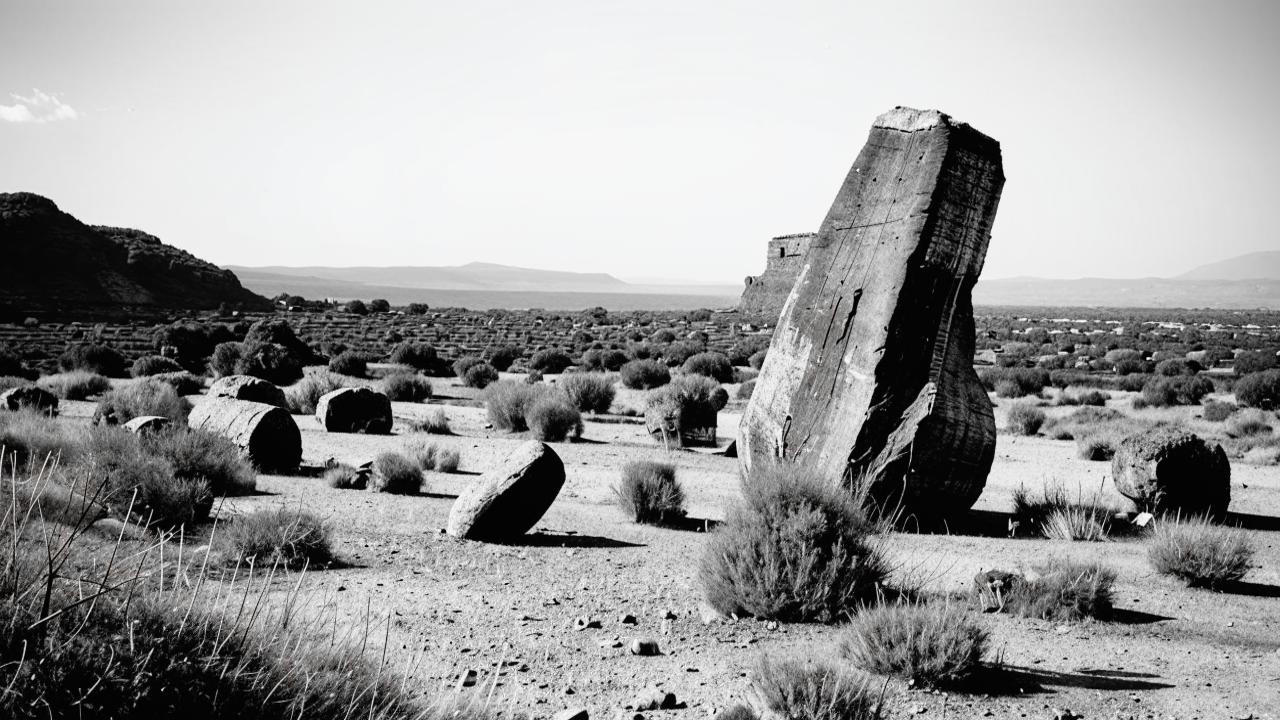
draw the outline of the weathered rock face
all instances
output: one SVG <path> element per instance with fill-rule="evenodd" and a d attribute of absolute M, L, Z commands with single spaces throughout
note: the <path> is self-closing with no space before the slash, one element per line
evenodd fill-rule
<path fill-rule="evenodd" d="M 783 464 L 848 487 L 868 484 L 873 498 L 923 516 L 937 516 L 969 508 L 981 492 L 994 455 L 995 425 L 990 403 L 972 367 L 974 331 L 970 294 L 981 270 L 1004 178 L 998 142 L 938 112 L 898 108 L 879 117 L 806 256 L 801 273 L 783 308 L 766 361 L 741 424 L 738 452 L 742 466 Z"/>
<path fill-rule="evenodd" d="M 59 397 L 35 385 L 26 385 L 9 389 L 0 394 L 0 408 L 12 411 L 17 411 L 27 409 L 43 413 L 56 413 L 59 405 Z"/>
<path fill-rule="evenodd" d="M 538 441 L 529 441 L 519 447 L 499 465 L 488 472 L 476 483 L 460 494 L 451 509 L 446 530 L 453 537 L 491 541 L 500 541 L 518 538 L 534 526 L 554 501 L 565 480 L 564 466 L 557 454 L 547 445 Z"/>
<path fill-rule="evenodd" d="M 229 375 L 218 379 L 212 384 L 208 392 L 209 397 L 223 397 L 264 403 L 283 408 L 287 408 L 287 403 L 284 392 L 278 386 L 256 377 L 244 375 Z"/>
<path fill-rule="evenodd" d="M 810 245 L 817 236 L 814 232 L 776 237 L 769 241 L 765 272 L 761 276 L 747 276 L 738 310 L 745 316 L 757 317 L 764 322 L 771 323 L 776 321 L 804 265 L 804 258 Z"/>
<path fill-rule="evenodd" d="M 334 432 L 381 434 L 391 433 L 393 418 L 390 400 L 386 395 L 367 388 L 341 388 L 321 396 L 318 402 L 315 415 L 327 432 Z"/>
<path fill-rule="evenodd" d="M 1221 445 L 1210 445 L 1193 433 L 1166 428 L 1134 434 L 1121 441 L 1112 460 L 1112 475 L 1117 491 L 1134 501 L 1140 510 L 1156 514 L 1173 513 L 1185 516 L 1210 516 L 1219 520 L 1225 515 L 1230 501 L 1230 464 Z"/>
<path fill-rule="evenodd" d="M 301 460 L 302 452 L 300 432 L 292 416 L 285 410 L 268 404 L 224 398 L 208 398 L 194 407 L 188 418 L 188 426 L 222 435 L 235 443 L 258 469 L 267 472 L 288 472 L 297 468 Z"/>

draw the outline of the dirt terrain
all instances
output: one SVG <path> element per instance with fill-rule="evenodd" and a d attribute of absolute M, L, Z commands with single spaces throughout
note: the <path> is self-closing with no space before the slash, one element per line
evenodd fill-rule
<path fill-rule="evenodd" d="M 395 403 L 398 429 L 390 436 L 328 434 L 309 416 L 295 416 L 303 435 L 305 465 L 320 465 L 329 457 L 355 464 L 423 440 L 458 448 L 463 458 L 458 474 L 427 473 L 423 496 L 409 497 L 330 488 L 313 476 L 262 476 L 257 496 L 226 499 L 216 512 L 221 517 L 278 506 L 303 507 L 324 516 L 333 532 L 335 551 L 347 566 L 308 572 L 301 589 L 304 604 L 331 611 L 357 631 L 369 623 L 370 656 L 384 651 L 409 684 L 431 698 L 453 691 L 470 669 L 479 680 L 456 691 L 490 701 L 507 715 L 551 716 L 567 708 L 586 707 L 594 718 L 628 717 L 654 686 L 676 694 L 680 709 L 643 712 L 646 717 L 705 717 L 745 697 L 750 670 L 762 655 L 808 657 L 837 661 L 841 627 L 704 617 L 696 573 L 706 534 L 737 496 L 737 461 L 705 451 L 666 452 L 653 443 L 636 417 L 587 418 L 583 440 L 552 445 L 566 465 L 567 481 L 554 505 L 523 543 L 502 545 L 456 540 L 442 533 L 453 497 L 524 439 L 490 429 L 472 391 L 435 378 L 436 399 L 425 405 Z M 1109 463 L 1079 460 L 1073 442 L 1000 434 L 994 468 L 968 528 L 948 534 L 891 533 L 882 541 L 903 577 L 935 593 L 965 593 L 979 569 L 1027 567 L 1055 554 L 1105 562 L 1118 572 L 1115 621 L 1061 624 L 995 615 L 978 616 L 992 634 L 988 662 L 999 663 L 971 693 L 918 692 L 895 680 L 885 685 L 887 717 L 1010 718 L 1280 718 L 1280 469 L 1232 463 L 1232 520 L 1247 528 L 1257 551 L 1254 568 L 1233 595 L 1188 588 L 1150 570 L 1141 539 L 1083 543 L 1008 538 L 1004 518 L 1014 488 L 1058 482 L 1087 494 L 1109 486 Z M 640 458 L 672 461 L 688 497 L 689 526 L 667 529 L 634 524 L 617 509 L 612 493 L 622 463 Z M 407 432 L 405 420 L 421 416 L 443 406 L 456 435 L 444 437 Z M 735 402 L 718 418 L 722 446 L 735 436 L 740 405 Z M 636 637 L 656 638 L 662 654 L 645 657 L 629 654 L 627 644 Z M 76 423 L 91 413 L 92 404 L 67 402 L 63 418 Z M 614 408 L 641 407 L 641 394 L 622 389 Z M 1147 412 L 1181 415 L 1196 429 L 1195 409 Z M 276 581 L 283 596 L 297 579 L 292 577 Z M 1131 411 L 1122 392 L 1110 404 Z M 995 408 L 1000 426 L 1009 400 Z M 585 630 L 574 627 L 579 617 L 592 621 Z M 1071 408 L 1045 408 L 1051 417 Z"/>

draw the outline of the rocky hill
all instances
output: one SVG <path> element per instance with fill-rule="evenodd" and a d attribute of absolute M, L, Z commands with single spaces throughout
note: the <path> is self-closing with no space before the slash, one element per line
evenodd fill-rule
<path fill-rule="evenodd" d="M 197 258 L 146 233 L 130 229 L 88 226 L 58 208 L 54 202 L 37 194 L 0 192 L 0 257 L 4 258 L 0 295 L 0 315 L 86 311 L 106 314 L 127 309 L 211 309 L 223 304 L 248 310 L 269 309 L 271 302 L 243 287 L 234 273 Z"/>

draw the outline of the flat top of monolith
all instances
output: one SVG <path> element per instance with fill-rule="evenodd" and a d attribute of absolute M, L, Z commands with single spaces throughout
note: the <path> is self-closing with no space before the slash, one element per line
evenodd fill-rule
<path fill-rule="evenodd" d="M 959 129 L 994 143 L 997 150 L 999 146 L 993 139 L 965 123 L 957 121 L 947 114 L 936 110 L 920 110 L 908 107 L 898 106 L 878 116 L 873 127 L 908 132 L 926 131 L 938 127 Z"/>

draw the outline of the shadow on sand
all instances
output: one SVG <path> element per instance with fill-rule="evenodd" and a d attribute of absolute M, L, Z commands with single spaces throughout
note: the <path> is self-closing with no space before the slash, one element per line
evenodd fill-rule
<path fill-rule="evenodd" d="M 1158 675 L 1115 670 L 1087 669 L 1070 672 L 1063 672 L 1007 665 L 984 668 L 972 681 L 966 689 L 972 692 L 979 692 L 995 695 L 1013 695 L 1057 692 L 1054 688 L 1079 688 L 1102 691 L 1130 691 L 1165 689 L 1176 687 L 1171 684 L 1154 681 L 1160 679 Z"/>
<path fill-rule="evenodd" d="M 540 547 L 595 548 L 621 548 L 644 547 L 644 545 L 598 536 L 556 533 L 547 531 L 541 531 L 497 543 L 511 546 Z"/>

